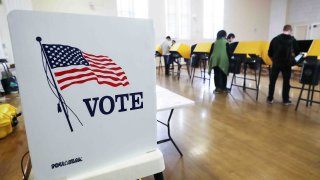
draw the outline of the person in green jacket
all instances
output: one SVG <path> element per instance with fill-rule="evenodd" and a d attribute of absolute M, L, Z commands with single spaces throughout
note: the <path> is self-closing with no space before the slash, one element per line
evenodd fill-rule
<path fill-rule="evenodd" d="M 217 37 L 215 42 L 213 51 L 209 60 L 208 71 L 209 75 L 210 75 L 213 68 L 214 70 L 214 81 L 216 89 L 215 89 L 214 93 L 228 92 L 228 90 L 226 86 L 227 84 L 227 77 L 229 70 L 229 60 L 231 56 L 229 49 L 229 45 L 226 39 L 227 34 L 225 30 L 221 30 L 217 33 Z"/>

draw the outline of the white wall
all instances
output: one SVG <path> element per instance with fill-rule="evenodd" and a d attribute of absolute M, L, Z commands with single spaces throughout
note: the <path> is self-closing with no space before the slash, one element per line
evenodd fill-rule
<path fill-rule="evenodd" d="M 226 31 L 235 33 L 237 41 L 244 41 L 265 40 L 269 40 L 269 33 L 270 11 L 271 1 L 275 2 L 278 0 L 225 0 L 224 26 Z M 38 11 L 61 12 L 73 13 L 90 14 L 112 16 L 117 16 L 117 5 L 116 0 L 32 0 L 32 9 Z M 214 39 L 204 39 L 203 37 L 203 11 L 202 13 L 203 0 L 191 0 L 191 39 L 187 40 L 177 40 L 191 45 L 199 42 L 214 41 Z M 162 42 L 167 34 L 165 31 L 165 5 L 164 0 L 149 0 L 149 17 L 154 20 L 155 34 L 155 39 L 158 44 Z M 5 11 L 0 4 L 0 34 L 4 43 L 11 45 L 7 30 L 3 28 L 7 23 L 4 15 Z M 11 57 L 12 55 L 11 49 L 6 51 Z M 212 7 L 213 12 L 216 7 Z M 13 0 L 16 1 L 25 1 L 23 0 Z M 277 12 L 281 11 L 279 8 Z"/>
<path fill-rule="evenodd" d="M 18 10 L 16 9 L 23 10 L 32 10 L 31 0 L 3 0 L 3 2 L 7 12 L 9 13 L 10 12 L 13 10 Z"/>
<path fill-rule="evenodd" d="M 1 54 L 1 58 L 8 58 L 9 54 L 10 54 L 9 51 L 10 51 L 12 55 L 11 46 L 11 42 L 9 36 L 8 26 L 6 16 L 6 12 L 5 8 L 3 4 L 0 4 L 0 37 L 1 41 L 0 48 L 2 52 Z M 5 48 L 4 49 L 1 47 L 5 46 Z M 10 50 L 9 48 L 10 46 Z"/>
<path fill-rule="evenodd" d="M 269 32 L 270 5 L 270 0 L 225 0 L 225 13 L 224 26 L 227 32 L 234 32 L 236 36 L 236 41 L 247 41 L 264 40 L 268 40 Z"/>
<path fill-rule="evenodd" d="M 10 11 L 18 9 L 30 10 L 32 9 L 30 0 L 3 0 L 2 2 L 4 3 L 0 4 L 0 38 L 4 46 L 3 50 L 4 52 L 4 54 L 7 59 L 9 64 L 13 64 L 14 62 L 12 50 L 11 42 L 8 25 L 7 19 L 7 15 Z"/>
<path fill-rule="evenodd" d="M 35 10 L 41 11 L 58 12 L 78 13 L 85 14 L 105 15 L 110 16 L 117 16 L 117 5 L 116 0 L 54 0 L 32 0 L 33 8 Z M 157 43 L 161 43 L 167 35 L 165 29 L 165 4 L 164 0 L 149 0 L 149 17 L 154 20 L 155 34 L 155 39 Z M 182 40 L 182 42 L 189 43 L 191 44 L 196 42 L 203 41 L 202 34 L 202 0 L 191 0 L 192 12 L 192 16 L 191 23 L 192 21 L 191 38 L 193 40 Z"/>
<path fill-rule="evenodd" d="M 320 1 L 318 0 L 307 0 L 303 1 L 297 0 L 288 0 L 287 17 L 287 23 L 293 25 L 294 29 L 294 34 L 300 39 L 319 39 L 320 37 L 320 15 L 319 11 L 320 7 Z"/>
<path fill-rule="evenodd" d="M 87 14 L 101 15 L 112 16 L 116 16 L 117 14 L 116 4 L 116 0 L 32 0 L 33 9 L 38 11 L 59 12 L 72 13 Z"/>
<path fill-rule="evenodd" d="M 151 19 L 153 19 L 155 31 L 155 42 L 159 42 L 158 43 L 162 41 L 166 35 L 165 30 L 166 32 L 165 23 L 165 5 L 164 0 L 158 1 L 160 0 L 149 0 L 149 15 Z"/>
<path fill-rule="evenodd" d="M 163 0 L 149 0 L 149 9 L 150 7 L 149 14 L 150 18 L 153 19 L 155 27 L 155 36 L 156 43 L 160 44 L 164 40 L 166 36 L 171 34 L 166 34 L 165 11 L 165 1 Z M 191 28 L 190 39 L 186 40 L 177 39 L 176 37 L 171 37 L 173 38 L 179 42 L 181 42 L 189 44 L 193 44 L 197 42 L 207 41 L 209 41 L 202 38 L 202 22 L 203 18 L 202 17 L 202 0 L 191 0 Z"/>
<path fill-rule="evenodd" d="M 265 40 L 269 40 L 269 28 L 270 10 L 271 0 L 225 0 L 224 11 L 224 28 L 228 33 L 232 32 L 235 33 L 237 41 L 246 41 Z M 189 45 L 199 42 L 215 41 L 213 40 L 203 38 L 203 11 L 202 13 L 203 1 L 201 0 L 191 0 L 191 40 L 179 40 L 177 41 L 188 43 Z M 163 19 L 156 19 L 160 16 L 155 17 L 150 14 L 150 17 L 157 20 L 155 21 L 162 21 L 162 23 L 155 23 L 156 28 L 161 35 L 156 34 L 156 42 L 161 43 L 166 35 L 165 33 L 164 4 L 164 0 L 150 0 L 150 4 L 157 4 L 157 8 L 153 9 L 153 14 L 161 14 L 162 18 Z M 211 7 L 213 11 L 217 7 Z"/>
<path fill-rule="evenodd" d="M 270 18 L 269 25 L 269 40 L 270 40 L 279 34 L 282 33 L 283 26 L 286 24 L 287 4 L 288 0 L 271 0 Z"/>
<path fill-rule="evenodd" d="M 287 23 L 292 24 L 296 24 L 315 23 L 320 23 L 320 12 L 319 14 L 320 6 L 320 1 L 318 0 L 288 0 L 287 17 Z"/>

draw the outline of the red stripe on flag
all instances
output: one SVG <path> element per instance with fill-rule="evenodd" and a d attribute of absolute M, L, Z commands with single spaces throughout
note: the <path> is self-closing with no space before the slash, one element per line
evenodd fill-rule
<path fill-rule="evenodd" d="M 87 56 L 92 56 L 98 58 L 103 58 L 101 57 L 109 59 L 109 57 L 107 56 L 99 55 L 95 55 L 83 52 L 82 53 Z"/>
<path fill-rule="evenodd" d="M 86 74 L 81 74 L 74 76 L 68 76 L 68 77 L 57 80 L 58 84 L 62 83 L 69 80 L 79 79 L 83 77 L 90 76 L 95 76 L 99 78 L 112 79 L 110 80 L 117 81 L 123 81 L 127 79 L 126 75 L 125 77 L 124 75 L 121 79 L 117 77 L 107 76 L 96 74 L 94 72 L 90 72 Z"/>
<path fill-rule="evenodd" d="M 95 61 L 89 60 L 87 58 L 88 63 L 89 61 L 91 66 L 93 64 L 100 67 L 101 67 L 113 65 L 118 65 L 116 63 L 112 62 L 104 63 L 100 63 Z"/>
<path fill-rule="evenodd" d="M 92 77 L 84 80 L 74 81 L 68 84 L 61 86 L 60 89 L 62 90 L 74 84 L 81 84 L 89 81 L 96 80 L 98 84 L 105 84 L 109 85 L 113 87 L 117 87 L 123 85 L 121 86 L 125 86 L 129 85 L 129 82 L 127 81 L 124 83 L 114 83 L 107 81 L 99 81 L 98 78 L 94 77 Z"/>
<path fill-rule="evenodd" d="M 107 66 L 117 65 L 114 63 L 109 63 L 103 66 L 96 65 L 92 63 L 92 64 L 89 65 L 92 67 L 93 67 L 101 69 L 107 69 Z"/>
<path fill-rule="evenodd" d="M 55 76 L 62 76 L 68 74 L 79 72 L 83 72 L 88 71 L 98 72 L 108 74 L 114 74 L 118 76 L 120 76 L 126 73 L 122 72 L 124 71 L 120 72 L 116 73 L 117 72 L 107 70 L 91 69 L 89 67 L 85 67 L 83 68 L 79 68 L 81 69 L 75 68 L 71 69 L 58 72 L 54 72 Z"/>
<path fill-rule="evenodd" d="M 110 59 L 106 58 L 99 58 L 101 59 L 97 58 L 92 57 L 94 58 L 87 56 L 84 55 L 83 57 L 86 59 L 88 59 L 99 62 L 114 62 Z"/>
<path fill-rule="evenodd" d="M 120 67 L 115 67 L 111 68 L 107 68 L 110 70 L 117 71 L 118 70 L 122 70 L 122 68 Z"/>
<path fill-rule="evenodd" d="M 86 59 L 88 62 L 93 63 L 97 65 L 104 65 L 112 63 L 115 63 L 111 61 L 110 61 L 103 63 L 105 62 L 91 60 L 90 59 Z"/>

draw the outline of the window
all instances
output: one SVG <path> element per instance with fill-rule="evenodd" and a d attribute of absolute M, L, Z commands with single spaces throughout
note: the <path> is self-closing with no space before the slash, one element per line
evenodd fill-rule
<path fill-rule="evenodd" d="M 148 0 L 117 0 L 117 6 L 118 16 L 124 17 L 143 18 L 148 18 Z"/>
<path fill-rule="evenodd" d="M 203 0 L 203 37 L 207 39 L 213 39 L 216 35 L 218 31 L 223 29 L 224 13 L 224 0 Z"/>
<path fill-rule="evenodd" d="M 190 38 L 191 18 L 191 9 L 190 0 L 167 0 L 165 1 L 166 19 L 166 35 L 168 35 L 181 39 L 188 39 Z"/>

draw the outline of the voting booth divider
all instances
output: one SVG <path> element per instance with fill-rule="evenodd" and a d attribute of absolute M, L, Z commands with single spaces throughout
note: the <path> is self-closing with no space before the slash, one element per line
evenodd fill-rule
<path fill-rule="evenodd" d="M 237 54 L 252 54 L 261 55 L 261 41 L 243 41 L 239 42 L 236 48 L 234 53 Z M 248 55 L 247 57 L 249 57 Z"/>
<path fill-rule="evenodd" d="M 313 40 L 311 45 L 307 53 L 307 56 L 317 56 L 318 61 L 320 58 L 320 47 L 319 49 L 320 45 L 320 39 L 316 39 L 314 40 Z"/>
<path fill-rule="evenodd" d="M 158 56 L 162 56 L 162 50 L 160 45 L 158 44 L 157 43 L 155 50 L 155 55 Z"/>
<path fill-rule="evenodd" d="M 201 42 L 203 43 L 198 43 L 195 48 L 193 52 L 196 53 L 205 53 L 209 54 L 211 52 L 213 44 L 212 42 Z"/>
<path fill-rule="evenodd" d="M 262 48 L 261 53 L 261 57 L 264 62 L 264 64 L 268 65 L 269 66 L 273 65 L 272 64 L 272 61 L 268 54 L 269 46 L 270 46 L 270 42 L 264 41 L 262 42 L 261 43 L 261 50 Z"/>
<path fill-rule="evenodd" d="M 12 11 L 8 16 L 8 20 L 19 85 L 28 143 L 32 165 L 32 172 L 35 179 L 136 179 L 147 176 L 161 173 L 164 169 L 164 162 L 162 154 L 157 148 L 156 125 L 155 62 L 150 60 L 154 55 L 154 35 L 152 21 L 139 19 L 43 12 L 27 11 Z"/>
<path fill-rule="evenodd" d="M 157 60 L 159 60 L 158 65 L 159 73 L 162 68 L 162 52 L 161 45 L 159 44 L 157 44 L 155 48 L 155 60 L 159 59 Z"/>
<path fill-rule="evenodd" d="M 239 42 L 234 52 L 236 54 L 247 54 L 247 58 L 251 57 L 248 55 L 250 54 L 254 54 L 262 58 L 264 64 L 269 65 L 273 64 L 269 56 L 268 55 L 268 51 L 270 43 L 266 41 L 247 41 L 249 42 L 243 41 L 243 42 Z"/>
<path fill-rule="evenodd" d="M 181 57 L 185 59 L 190 59 L 190 57 L 191 49 L 189 45 L 181 43 L 175 43 L 170 49 L 170 53 L 172 53 L 174 57 L 181 58 Z"/>

